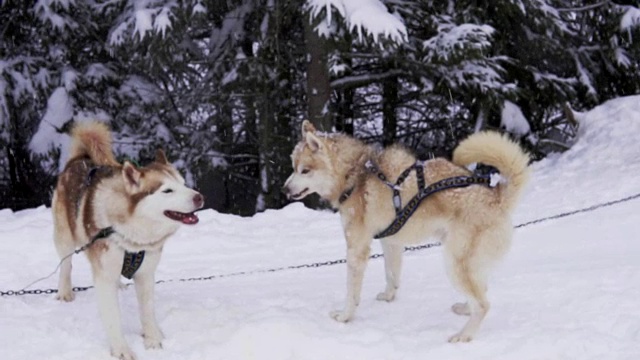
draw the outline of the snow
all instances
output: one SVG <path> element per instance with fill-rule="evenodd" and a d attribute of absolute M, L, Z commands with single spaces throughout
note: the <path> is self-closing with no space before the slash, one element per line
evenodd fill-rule
<path fill-rule="evenodd" d="M 74 26 L 74 23 L 69 21 L 69 19 L 65 19 L 64 17 L 54 12 L 50 5 L 59 5 L 65 10 L 69 10 L 70 3 L 75 5 L 75 1 L 44 0 L 38 0 L 34 6 L 35 13 L 39 17 L 42 22 L 49 22 L 53 28 L 59 31 L 64 31 L 65 26 Z"/>
<path fill-rule="evenodd" d="M 344 325 L 329 319 L 328 311 L 340 308 L 345 294 L 345 264 L 268 272 L 264 270 L 345 258 L 345 248 L 339 216 L 329 211 L 311 211 L 298 202 L 246 218 L 202 210 L 199 225 L 182 228 L 166 245 L 156 279 L 168 281 L 156 287 L 156 314 L 166 337 L 163 350 L 144 350 L 134 290 L 130 287 L 120 293 L 125 337 L 140 359 L 477 359 L 536 359 L 636 359 L 640 351 L 640 293 L 639 232 L 640 198 L 622 203 L 517 229 L 510 253 L 494 273 L 488 296 L 493 305 L 476 339 L 469 344 L 449 344 L 445 340 L 466 322 L 448 309 L 461 298 L 446 279 L 440 247 L 406 253 L 401 288 L 395 303 L 376 302 L 374 295 L 384 287 L 383 260 L 372 260 L 366 272 L 360 307 L 353 322 Z M 640 130 L 640 96 L 615 99 L 579 116 L 580 130 L 577 143 L 568 151 L 533 164 L 533 179 L 514 217 L 514 225 L 640 193 L 640 146 L 636 137 Z M 94 289 L 78 293 L 74 303 L 59 303 L 50 295 L 9 296 L 0 298 L 0 344 L 3 359 L 110 359 L 106 336 L 99 319 Z M 17 289 L 51 272 L 58 263 L 51 237 L 52 225 L 50 210 L 42 207 L 22 211 L 0 210 L 0 290 Z M 76 286 L 91 285 L 88 261 L 80 255 L 75 258 L 73 279 Z M 56 288 L 56 276 L 35 284 L 34 288 Z M 219 275 L 203 281 L 177 281 L 181 279 Z M 379 242 L 374 242 L 372 253 L 380 253 Z"/>
<path fill-rule="evenodd" d="M 47 108 L 36 132 L 29 143 L 29 149 L 32 153 L 39 154 L 45 154 L 53 148 L 61 148 L 61 156 L 66 156 L 68 146 L 63 146 L 68 144 L 69 136 L 57 132 L 57 129 L 61 129 L 66 122 L 72 119 L 73 115 L 73 103 L 65 87 L 58 87 L 51 95 L 47 102 Z M 63 164 L 60 164 L 59 170 L 63 169 Z"/>
<path fill-rule="evenodd" d="M 144 39 L 148 32 L 155 31 L 163 37 L 166 35 L 167 30 L 172 29 L 172 21 L 174 17 L 173 8 L 177 6 L 177 2 L 172 0 L 164 0 L 160 1 L 150 0 L 127 0 L 125 11 L 118 19 L 117 22 L 110 31 L 108 38 L 109 44 L 117 46 L 122 45 L 126 40 L 127 33 L 131 29 L 131 36 L 140 40 Z M 206 9 L 201 2 L 197 2 L 192 9 L 192 13 L 206 13 Z"/>
<path fill-rule="evenodd" d="M 154 10 L 142 7 L 142 5 L 136 5 L 140 3 L 136 3 L 135 16 L 135 25 L 134 34 L 138 34 L 140 39 L 143 39 L 147 31 L 153 30 L 153 24 L 152 18 L 154 14 Z"/>
<path fill-rule="evenodd" d="M 455 66 L 451 66 L 451 71 L 449 85 L 457 88 L 470 85 L 479 88 L 483 93 L 487 93 L 492 90 L 511 91 L 517 90 L 514 83 L 506 83 L 502 76 L 504 69 L 494 66 L 483 61 L 471 60 L 466 60 Z"/>
<path fill-rule="evenodd" d="M 423 43 L 424 47 L 433 51 L 422 61 L 433 61 L 442 59 L 446 61 L 456 57 L 456 54 L 460 52 L 462 46 L 481 51 L 488 49 L 491 45 L 491 40 L 492 34 L 496 31 L 490 26 L 486 25 L 464 24 L 458 25 L 447 23 L 443 23 L 438 26 L 437 34 Z"/>
<path fill-rule="evenodd" d="M 75 71 L 66 71 L 64 78 L 68 79 L 67 85 L 56 88 L 48 99 L 45 113 L 38 127 L 29 144 L 29 149 L 32 154 L 43 155 L 54 149 L 60 149 L 60 160 L 56 167 L 61 172 L 65 165 L 64 160 L 68 158 L 68 154 L 70 138 L 67 134 L 59 132 L 68 121 L 82 122 L 91 120 L 110 121 L 110 116 L 105 112 L 100 110 L 94 111 L 79 111 L 74 114 L 73 106 L 74 108 L 73 99 L 69 96 L 68 89 L 70 86 L 75 87 Z M 51 164 L 45 163 L 45 168 Z"/>
<path fill-rule="evenodd" d="M 83 77 L 83 78 L 87 79 L 93 83 L 93 84 L 97 84 L 102 81 L 108 79 L 112 79 L 116 77 L 116 73 L 112 69 L 105 65 L 100 63 L 93 63 L 88 66 Z"/>
<path fill-rule="evenodd" d="M 170 17 L 172 16 L 171 7 L 169 6 L 164 6 L 159 12 L 156 16 L 154 23 L 154 29 L 160 33 L 161 33 L 163 38 L 165 37 L 167 29 L 169 29 L 173 26 Z"/>
<path fill-rule="evenodd" d="M 530 127 L 528 122 L 521 110 L 517 105 L 507 100 L 505 100 L 501 115 L 501 126 L 509 132 L 515 135 L 521 136 L 525 135 L 530 132 Z"/>
<path fill-rule="evenodd" d="M 374 42 L 378 42 L 382 36 L 399 43 L 405 41 L 407 37 L 407 31 L 405 26 L 401 19 L 396 15 L 389 12 L 386 6 L 379 0 L 307 0 L 307 5 L 310 10 L 313 17 L 317 17 L 324 9 L 324 14 L 327 24 L 331 24 L 333 10 L 335 9 L 344 20 L 347 26 L 351 31 L 355 31 L 361 40 L 366 34 L 373 37 Z M 327 28 L 317 28 L 321 31 L 320 35 L 325 35 Z"/>
<path fill-rule="evenodd" d="M 65 89 L 69 92 L 76 90 L 76 83 L 78 80 L 78 74 L 75 69 L 68 67 L 63 70 L 61 77 L 61 81 L 64 85 Z"/>
<path fill-rule="evenodd" d="M 640 11 L 638 8 L 631 6 L 627 6 L 624 14 L 621 19 L 620 25 L 620 29 L 623 31 L 628 30 L 639 25 L 640 23 Z"/>
<path fill-rule="evenodd" d="M 9 122 L 9 113 L 7 97 L 7 90 L 8 86 L 7 82 L 4 78 L 4 76 L 0 76 L 0 129 L 3 131 L 0 134 L 0 139 L 4 140 L 5 130 L 8 126 Z M 0 75 L 3 75 L 7 66 L 8 65 L 6 61 L 0 60 Z"/>
<path fill-rule="evenodd" d="M 197 14 L 206 14 L 207 12 L 207 8 L 201 3 L 203 2 L 198 2 L 193 8 L 192 12 L 194 15 Z"/>
<path fill-rule="evenodd" d="M 9 67 L 4 71 L 10 76 L 13 83 L 13 88 L 11 94 L 14 98 L 20 98 L 25 95 L 29 95 L 34 93 L 35 91 L 29 75 L 27 65 L 25 60 L 25 64 L 18 64 L 23 60 L 27 59 L 15 59 L 18 61 L 12 61 L 11 67 Z"/>
<path fill-rule="evenodd" d="M 577 55 L 574 55 L 575 60 L 578 73 L 578 78 L 581 84 L 585 86 L 590 97 L 597 98 L 597 92 L 592 82 L 591 78 L 587 69 L 583 65 Z"/>
<path fill-rule="evenodd" d="M 614 57 L 617 64 L 621 67 L 625 68 L 629 68 L 632 64 L 631 60 L 628 55 L 627 51 L 623 48 L 617 46 L 614 50 Z"/>

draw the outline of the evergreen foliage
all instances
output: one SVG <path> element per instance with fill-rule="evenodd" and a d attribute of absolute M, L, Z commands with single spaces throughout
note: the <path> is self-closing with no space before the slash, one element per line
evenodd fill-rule
<path fill-rule="evenodd" d="M 55 178 L 64 162 L 67 133 L 73 122 L 96 118 L 109 122 L 115 133 L 117 155 L 149 162 L 156 148 L 163 147 L 188 180 L 207 195 L 207 206 L 223 211 L 246 215 L 287 204 L 279 189 L 290 171 L 289 154 L 298 139 L 301 119 L 310 118 L 322 129 L 336 129 L 382 145 L 400 141 L 415 149 L 420 157 L 446 156 L 461 138 L 481 128 L 501 128 L 514 134 L 539 158 L 572 145 L 575 125 L 567 121 L 568 107 L 583 111 L 610 98 L 640 93 L 639 7 L 635 1 L 535 0 L 394 1 L 388 0 L 125 0 L 3 0 L 0 9 L 0 207 L 22 208 L 48 204 Z"/>

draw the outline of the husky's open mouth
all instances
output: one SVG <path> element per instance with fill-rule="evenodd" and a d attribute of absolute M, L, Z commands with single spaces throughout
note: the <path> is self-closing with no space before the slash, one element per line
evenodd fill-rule
<path fill-rule="evenodd" d="M 291 195 L 291 198 L 295 200 L 302 198 L 307 192 L 308 192 L 309 188 L 306 188 L 300 192 L 296 194 Z"/>
<path fill-rule="evenodd" d="M 190 225 L 198 223 L 199 219 L 195 213 L 183 213 L 175 211 L 167 210 L 165 212 L 164 210 L 164 215 L 173 220 L 179 221 L 183 223 L 184 224 Z"/>

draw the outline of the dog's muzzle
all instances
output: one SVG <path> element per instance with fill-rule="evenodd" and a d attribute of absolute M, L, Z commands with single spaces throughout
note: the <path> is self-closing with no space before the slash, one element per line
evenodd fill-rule
<path fill-rule="evenodd" d="M 282 192 L 286 195 L 287 199 L 297 200 L 302 198 L 306 195 L 310 188 L 306 188 L 300 192 L 293 194 L 291 193 L 291 189 L 289 189 L 289 187 L 285 185 L 281 188 Z"/>

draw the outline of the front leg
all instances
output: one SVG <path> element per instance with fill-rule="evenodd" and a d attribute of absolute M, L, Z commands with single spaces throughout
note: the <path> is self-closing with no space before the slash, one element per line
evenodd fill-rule
<path fill-rule="evenodd" d="M 106 330 L 112 356 L 121 359 L 128 360 L 132 360 L 136 358 L 123 336 L 121 324 L 121 317 L 118 300 L 118 280 L 120 267 L 112 263 L 108 260 L 94 269 L 94 280 L 100 315 Z"/>
<path fill-rule="evenodd" d="M 404 250 L 404 246 L 401 244 L 394 243 L 383 239 L 381 243 L 383 249 L 385 266 L 386 284 L 385 290 L 377 295 L 377 300 L 385 301 L 389 302 L 394 300 L 398 288 L 399 288 L 402 263 L 402 257 Z"/>
<path fill-rule="evenodd" d="M 147 252 L 142 266 L 134 276 L 135 289 L 139 305 L 141 325 L 142 325 L 145 348 L 151 348 L 155 349 L 162 348 L 162 341 L 164 337 L 157 323 L 155 312 L 154 299 L 155 277 L 155 272 L 160 256 L 160 252 Z"/>
<path fill-rule="evenodd" d="M 342 322 L 347 322 L 351 320 L 360 301 L 363 277 L 369 258 L 371 237 L 363 236 L 351 236 L 350 232 L 346 230 L 347 234 L 347 264 L 348 268 L 347 273 L 347 294 L 343 311 L 331 311 L 330 316 L 337 321 Z"/>

